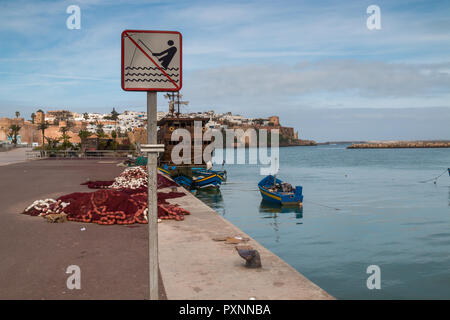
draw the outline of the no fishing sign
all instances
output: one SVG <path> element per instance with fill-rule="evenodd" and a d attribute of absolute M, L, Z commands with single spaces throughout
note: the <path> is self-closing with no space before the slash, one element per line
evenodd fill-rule
<path fill-rule="evenodd" d="M 121 82 L 123 90 L 130 91 L 179 91 L 182 86 L 182 34 L 176 31 L 125 30 L 122 33 L 121 48 L 122 46 L 121 77 Z"/>

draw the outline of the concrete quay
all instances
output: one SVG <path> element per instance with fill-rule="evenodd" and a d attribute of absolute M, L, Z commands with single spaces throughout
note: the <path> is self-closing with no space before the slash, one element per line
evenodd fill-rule
<path fill-rule="evenodd" d="M 182 222 L 166 220 L 159 224 L 159 261 L 162 278 L 168 299 L 241 299 L 246 300 L 253 298 L 257 300 L 264 299 L 271 300 L 284 299 L 297 300 L 295 299 L 320 300 L 334 298 L 302 275 L 287 263 L 229 222 L 193 195 L 183 189 L 188 196 L 167 200 L 178 204 L 192 213 Z M 262 268 L 258 269 L 250 269 L 245 267 L 245 262 L 238 254 L 233 244 L 227 244 L 222 241 L 214 241 L 213 237 L 238 236 L 251 239 L 245 245 L 249 245 L 258 250 L 261 256 Z"/>

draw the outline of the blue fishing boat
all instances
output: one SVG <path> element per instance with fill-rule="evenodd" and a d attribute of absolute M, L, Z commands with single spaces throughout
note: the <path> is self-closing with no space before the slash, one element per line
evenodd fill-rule
<path fill-rule="evenodd" d="M 159 171 L 168 175 L 171 176 L 171 173 L 169 171 L 169 167 L 166 165 L 162 166 L 164 167 L 158 167 L 158 169 Z"/>
<path fill-rule="evenodd" d="M 186 189 L 190 190 L 192 187 L 193 182 L 192 179 L 183 175 L 181 175 L 179 176 L 173 177 L 173 180 L 181 186 L 185 188 Z"/>
<path fill-rule="evenodd" d="M 214 171 L 201 168 L 195 168 L 198 170 L 194 170 L 190 167 L 174 166 L 169 166 L 165 164 L 161 167 L 158 168 L 159 171 L 168 175 L 176 182 L 180 185 L 190 190 L 193 189 L 219 188 L 221 184 L 224 179 L 220 173 Z"/>
<path fill-rule="evenodd" d="M 289 184 L 282 181 L 271 175 L 268 175 L 258 183 L 258 185 L 262 198 L 267 201 L 281 205 L 302 205 L 303 199 L 302 190 L 302 186 L 296 186 L 295 189 Z"/>
<path fill-rule="evenodd" d="M 216 173 L 222 181 L 226 181 L 227 179 L 227 171 L 225 170 L 215 170 L 198 167 L 193 167 L 192 170 L 193 175 L 203 175 L 207 174 Z"/>
<path fill-rule="evenodd" d="M 201 174 L 203 173 L 193 175 L 192 180 L 193 182 L 192 187 L 196 189 L 213 188 L 219 188 L 223 180 L 223 179 L 218 173 L 212 172 L 204 172 L 206 173 Z"/>

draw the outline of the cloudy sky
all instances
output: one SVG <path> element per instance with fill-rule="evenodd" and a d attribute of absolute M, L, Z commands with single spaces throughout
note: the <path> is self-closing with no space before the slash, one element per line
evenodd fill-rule
<path fill-rule="evenodd" d="M 219 112 L 231 111 L 250 117 L 280 116 L 282 124 L 295 127 L 303 138 L 319 140 L 414 139 L 450 139 L 450 1 L 415 0 L 302 1 L 216 1 L 72 0 L 66 1 L 0 0 L 0 117 L 13 116 L 17 109 L 27 118 L 40 107 L 45 110 L 66 109 L 81 112 L 87 111 L 108 112 L 114 107 L 118 110 L 145 110 L 145 93 L 123 92 L 120 85 L 120 35 L 123 29 L 176 30 L 183 34 L 183 94 L 190 103 L 186 111 L 215 110 Z M 81 30 L 69 30 L 66 26 L 66 7 L 74 4 L 81 8 Z M 369 30 L 366 25 L 368 5 L 377 4 L 381 10 L 381 30 Z M 166 110 L 168 105 L 160 93 L 158 104 L 160 110 Z"/>

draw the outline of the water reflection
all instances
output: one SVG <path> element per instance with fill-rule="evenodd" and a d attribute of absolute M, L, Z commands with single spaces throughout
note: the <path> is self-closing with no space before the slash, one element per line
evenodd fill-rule
<path fill-rule="evenodd" d="M 258 210 L 262 218 L 271 218 L 275 220 L 273 226 L 276 231 L 278 230 L 278 225 L 276 221 L 278 214 L 288 214 L 293 213 L 297 221 L 296 224 L 302 224 L 303 212 L 303 208 L 296 206 L 281 206 L 261 199 Z M 223 196 L 220 189 L 204 189 L 202 190 L 196 190 L 192 192 L 196 197 L 202 201 L 207 205 L 215 210 L 220 214 L 224 216 L 226 212 L 225 207 Z"/>
<path fill-rule="evenodd" d="M 278 232 L 278 228 L 279 230 L 277 219 L 279 214 L 285 214 L 294 213 L 297 221 L 296 224 L 303 224 L 302 220 L 303 216 L 303 208 L 296 206 L 282 206 L 263 200 L 262 199 L 259 208 L 259 213 L 264 214 L 262 218 L 271 218 L 274 220 L 271 224 L 275 231 L 277 235 L 277 243 L 279 239 Z"/>
<path fill-rule="evenodd" d="M 195 190 L 193 193 L 196 197 L 202 201 L 211 208 L 212 208 L 220 214 L 224 216 L 225 214 L 225 210 L 222 193 L 221 193 L 220 189 L 205 189 L 201 190 Z"/>
<path fill-rule="evenodd" d="M 303 218 L 303 208 L 296 206 L 282 206 L 263 200 L 262 199 L 259 208 L 260 213 L 274 213 L 272 214 L 281 213 L 295 213 L 295 217 L 299 219 Z"/>
<path fill-rule="evenodd" d="M 282 206 L 263 200 L 261 200 L 259 207 L 259 211 L 262 216 L 262 218 L 267 219 L 273 219 L 269 224 L 275 231 L 275 242 L 280 242 L 279 228 L 280 230 L 278 219 L 280 214 L 285 214 L 294 213 L 297 220 L 296 224 L 302 224 L 301 220 L 303 217 L 303 209 L 297 206 Z"/>

